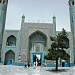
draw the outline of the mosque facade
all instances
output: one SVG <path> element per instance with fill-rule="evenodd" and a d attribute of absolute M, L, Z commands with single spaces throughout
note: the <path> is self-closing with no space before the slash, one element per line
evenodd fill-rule
<path fill-rule="evenodd" d="M 56 31 L 56 18 L 57 17 L 53 16 L 53 23 L 37 23 L 29 22 L 25 22 L 25 17 L 23 14 L 21 22 L 21 29 L 19 30 L 7 30 L 3 29 L 3 36 L 2 34 L 3 39 L 1 45 L 2 43 L 1 54 L 1 63 L 5 65 L 21 65 L 21 66 L 25 65 L 26 62 L 31 64 L 33 67 L 35 60 L 35 55 L 38 59 L 38 63 L 37 61 L 38 64 L 36 65 L 41 66 L 55 66 L 55 61 L 50 60 L 50 61 L 45 60 L 44 57 L 47 53 L 47 51 L 50 47 L 52 43 L 51 39 L 50 41 L 50 36 L 51 36 L 55 37 L 59 32 L 60 31 Z M 73 22 L 75 21 L 71 22 L 71 32 L 66 32 L 68 33 L 69 43 L 69 47 L 70 45 L 69 49 L 64 50 L 68 53 L 69 53 L 70 57 L 70 63 L 68 63 L 64 60 L 63 59 L 60 63 L 60 59 L 59 59 L 58 63 L 59 61 L 59 66 L 64 66 L 62 67 L 69 66 L 73 66 L 74 64 L 74 52 L 75 54 L 74 45 L 75 47 L 74 42 L 74 33 L 75 35 L 74 30 L 75 30 L 74 27 L 75 29 L 74 25 L 75 23 Z M 74 8 L 72 7 L 75 7 L 73 3 L 72 5 L 72 1 L 75 2 L 74 0 L 69 0 L 70 16 L 70 20 L 74 18 L 72 18 L 73 16 L 73 15 L 75 12 L 73 14 Z M 7 1 L 8 0 L 0 0 L 1 1 L 0 4 L 5 5 L 6 2 L 4 4 L 3 1 Z M 5 18 L 4 16 L 4 21 L 3 21 L 5 24 Z M 3 25 L 6 25 L 4 24 L 0 24 L 4 27 Z M 5 11 L 5 15 L 6 17 L 6 13 Z M 7 7 L 7 4 L 6 5 Z"/>

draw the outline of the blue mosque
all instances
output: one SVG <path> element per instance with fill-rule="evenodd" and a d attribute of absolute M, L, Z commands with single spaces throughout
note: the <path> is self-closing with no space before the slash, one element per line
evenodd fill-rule
<path fill-rule="evenodd" d="M 55 66 L 55 61 L 51 60 L 47 61 L 49 60 L 44 59 L 44 57 L 47 53 L 47 51 L 50 47 L 52 42 L 50 39 L 50 36 L 54 36 L 54 37 L 61 31 L 56 31 L 56 18 L 57 17 L 53 16 L 53 22 L 51 23 L 39 23 L 25 22 L 25 17 L 23 14 L 21 21 L 21 29 L 19 30 L 5 30 L 6 13 L 7 11 L 8 0 L 0 0 L 0 63 L 6 65 L 15 65 L 22 66 L 26 64 L 25 62 L 30 63 L 33 67 L 34 63 L 34 60 L 35 56 L 37 57 L 39 61 L 37 63 L 38 66 L 45 66 L 43 65 L 50 66 Z M 69 65 L 65 60 L 61 60 L 60 62 L 60 57 L 58 61 L 59 65 L 59 66 L 64 67 L 69 66 L 73 66 L 75 62 L 75 0 L 69 0 L 69 5 L 70 19 L 70 23 L 71 31 L 67 32 L 68 33 L 69 43 L 69 47 L 70 45 L 69 49 L 66 49 L 66 52 L 69 53 L 70 57 L 70 61 Z"/>

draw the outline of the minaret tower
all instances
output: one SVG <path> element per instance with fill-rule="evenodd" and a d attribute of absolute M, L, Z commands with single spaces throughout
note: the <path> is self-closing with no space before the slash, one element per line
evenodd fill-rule
<path fill-rule="evenodd" d="M 7 8 L 8 0 L 0 0 L 0 59 L 1 61 L 1 56 L 2 44 L 3 34 L 5 27 L 6 14 Z"/>
<path fill-rule="evenodd" d="M 56 18 L 57 17 L 53 16 L 53 35 L 55 38 L 56 34 Z"/>
<path fill-rule="evenodd" d="M 75 0 L 69 0 L 69 5 L 70 17 L 70 21 L 71 29 L 73 37 L 73 45 L 74 57 L 74 63 L 75 61 Z"/>

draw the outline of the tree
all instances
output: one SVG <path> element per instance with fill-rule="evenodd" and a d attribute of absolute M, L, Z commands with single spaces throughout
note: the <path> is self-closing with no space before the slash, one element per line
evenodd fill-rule
<path fill-rule="evenodd" d="M 59 57 L 62 59 L 66 60 L 68 62 L 70 58 L 70 55 L 67 53 L 66 53 L 65 49 L 68 49 L 69 47 L 69 39 L 67 38 L 67 34 L 65 30 L 63 29 L 61 33 L 57 33 L 59 34 L 55 37 L 50 37 L 51 41 L 53 41 L 51 45 L 51 47 L 52 48 L 48 49 L 48 53 L 45 57 L 45 59 L 50 60 L 56 60 L 56 67 L 55 69 L 57 72 L 58 68 L 58 61 Z"/>

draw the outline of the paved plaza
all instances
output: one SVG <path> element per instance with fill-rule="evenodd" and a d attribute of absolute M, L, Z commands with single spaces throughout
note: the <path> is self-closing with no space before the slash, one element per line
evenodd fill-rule
<path fill-rule="evenodd" d="M 35 67 L 24 68 L 24 66 L 17 66 L 9 65 L 3 66 L 5 65 L 0 65 L 0 75 L 75 75 L 75 71 L 74 67 L 66 67 L 62 69 L 67 69 L 66 71 L 62 72 L 56 72 L 46 71 L 54 68 L 55 67 L 39 67 L 33 68 Z M 61 69 L 63 68 L 59 68 Z"/>

